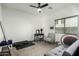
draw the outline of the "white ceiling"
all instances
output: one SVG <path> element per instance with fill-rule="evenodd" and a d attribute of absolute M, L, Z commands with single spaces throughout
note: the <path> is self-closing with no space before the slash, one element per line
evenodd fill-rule
<path fill-rule="evenodd" d="M 28 12 L 32 14 L 37 14 L 38 13 L 36 8 L 30 7 L 29 6 L 29 5 L 33 5 L 37 6 L 37 4 L 35 3 L 4 3 L 1 5 L 4 5 L 8 7 L 15 8 L 22 11 Z M 66 6 L 75 5 L 72 3 L 48 3 L 50 4 L 46 7 L 42 8 L 42 14 L 49 14 L 61 9 L 65 8 Z M 49 7 L 52 7 L 52 9 L 49 9 Z M 42 4 L 44 4 L 43 2 Z"/>

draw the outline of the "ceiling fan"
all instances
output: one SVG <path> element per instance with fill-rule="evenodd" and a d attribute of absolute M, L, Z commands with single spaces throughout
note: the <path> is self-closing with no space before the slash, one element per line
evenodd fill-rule
<path fill-rule="evenodd" d="M 41 12 L 41 8 L 43 8 L 49 5 L 47 4 L 49 3 L 46 3 L 42 5 L 40 4 L 42 3 L 37 3 L 38 6 L 30 5 L 30 7 L 37 8 L 38 12 Z"/>

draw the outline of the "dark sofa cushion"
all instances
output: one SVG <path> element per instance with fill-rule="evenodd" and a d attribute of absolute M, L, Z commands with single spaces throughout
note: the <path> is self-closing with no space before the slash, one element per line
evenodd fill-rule
<path fill-rule="evenodd" d="M 73 56 L 79 56 L 79 46 L 76 51 Z"/>
<path fill-rule="evenodd" d="M 0 46 L 8 45 L 7 44 L 7 42 L 5 41 L 1 41 Z"/>
<path fill-rule="evenodd" d="M 62 56 L 72 56 L 67 52 L 65 50 Z"/>
<path fill-rule="evenodd" d="M 8 44 L 12 44 L 12 40 L 8 40 Z"/>

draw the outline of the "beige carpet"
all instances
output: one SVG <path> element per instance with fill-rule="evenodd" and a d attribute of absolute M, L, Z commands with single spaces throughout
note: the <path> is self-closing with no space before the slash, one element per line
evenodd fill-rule
<path fill-rule="evenodd" d="M 16 48 L 9 49 L 11 50 L 11 54 L 14 56 L 42 56 L 47 52 L 52 49 L 56 47 L 56 44 L 51 44 L 43 42 L 35 42 L 35 45 L 28 47 L 18 50 L 14 49 Z"/>

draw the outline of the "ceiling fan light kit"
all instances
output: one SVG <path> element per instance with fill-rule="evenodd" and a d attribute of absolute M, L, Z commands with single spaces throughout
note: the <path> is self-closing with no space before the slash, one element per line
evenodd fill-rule
<path fill-rule="evenodd" d="M 40 13 L 43 11 L 41 10 L 43 9 L 39 8 L 36 10 Z"/>

